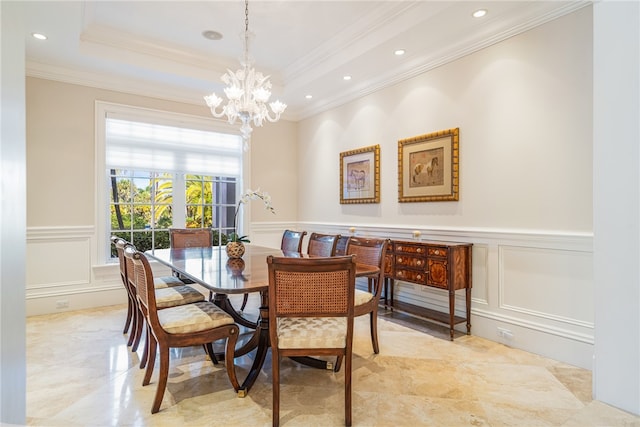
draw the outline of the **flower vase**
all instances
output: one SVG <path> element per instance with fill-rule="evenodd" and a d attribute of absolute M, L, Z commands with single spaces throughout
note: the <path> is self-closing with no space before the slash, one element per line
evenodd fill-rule
<path fill-rule="evenodd" d="M 245 248 L 243 242 L 237 241 L 231 241 L 233 242 L 228 242 L 226 246 L 226 251 L 229 259 L 230 258 L 241 258 L 245 252 Z"/>

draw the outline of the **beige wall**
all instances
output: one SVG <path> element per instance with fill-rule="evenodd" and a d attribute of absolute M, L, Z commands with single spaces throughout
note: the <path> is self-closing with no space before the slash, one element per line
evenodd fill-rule
<path fill-rule="evenodd" d="M 206 117 L 211 117 L 206 105 L 193 105 L 35 78 L 27 78 L 26 89 L 27 111 L 27 226 L 32 227 L 80 226 L 95 226 L 95 156 L 94 105 L 96 100 Z M 284 120 L 254 131 L 251 152 L 251 187 L 260 187 L 271 194 L 277 211 L 277 216 L 270 215 L 259 204 L 251 205 L 251 221 L 295 221 L 297 213 L 295 142 L 296 124 Z"/>
<path fill-rule="evenodd" d="M 579 11 L 403 82 L 301 122 L 299 137 L 300 162 L 305 171 L 300 175 L 299 216 L 300 221 L 321 221 L 365 224 L 479 229 L 587 232 L 592 231 L 592 51 L 591 7 Z M 456 202 L 421 203 L 398 203 L 397 140 L 455 127 L 460 127 L 460 200 Z M 381 204 L 339 205 L 339 152 L 375 144 L 381 145 Z"/>
<path fill-rule="evenodd" d="M 473 242 L 472 334 L 579 366 L 592 367 L 594 338 L 593 239 L 593 98 L 592 7 L 585 8 L 400 83 L 300 122 L 298 141 L 300 167 L 298 213 L 301 229 L 346 233 L 354 225 L 357 234 L 410 239 L 414 230 L 421 230 L 423 239 Z M 460 128 L 460 201 L 454 202 L 398 203 L 398 140 L 454 127 Z M 339 202 L 339 153 L 376 144 L 381 146 L 381 203 L 343 206 Z M 397 282 L 394 299 L 439 311 L 447 311 L 447 293 L 406 282 Z M 459 294 L 455 309 L 462 315 L 464 307 Z M 498 329 L 510 331 L 512 338 L 497 335 Z"/>

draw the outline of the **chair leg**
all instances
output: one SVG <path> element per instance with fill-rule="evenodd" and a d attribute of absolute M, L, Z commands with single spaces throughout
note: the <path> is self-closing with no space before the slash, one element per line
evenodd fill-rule
<path fill-rule="evenodd" d="M 272 427 L 279 427 L 279 417 L 280 395 L 280 374 L 279 370 L 280 358 L 279 354 L 274 354 L 273 349 L 272 350 Z"/>
<path fill-rule="evenodd" d="M 240 312 L 242 312 L 245 308 L 248 301 L 248 293 L 245 293 L 243 297 L 243 301 L 240 308 Z"/>
<path fill-rule="evenodd" d="M 158 345 L 155 337 L 153 333 L 149 333 L 147 338 L 148 344 L 148 356 L 146 364 L 145 376 L 144 376 L 142 385 L 145 386 L 149 384 L 153 371 L 155 363 L 156 354 L 156 350 Z M 151 332 L 150 328 L 148 332 Z"/>
<path fill-rule="evenodd" d="M 370 314 L 370 325 L 372 344 L 374 353 L 377 354 L 379 353 L 379 348 L 377 328 L 377 306 Z"/>
<path fill-rule="evenodd" d="M 210 358 L 212 362 L 215 366 L 219 364 L 219 362 L 217 358 L 213 349 L 213 344 L 211 343 L 202 344 L 205 351 Z"/>
<path fill-rule="evenodd" d="M 130 295 L 128 295 L 127 314 L 125 325 L 123 330 L 123 334 L 127 333 L 132 323 L 133 317 L 133 311 L 135 307 Z"/>
<path fill-rule="evenodd" d="M 139 368 L 141 369 L 145 368 L 147 362 L 149 349 L 149 336 L 150 332 L 148 326 L 144 328 L 144 332 L 146 334 L 146 338 L 144 341 L 143 353 L 140 361 Z"/>
<path fill-rule="evenodd" d="M 237 327 L 233 327 L 230 332 L 230 336 L 226 339 L 225 356 L 225 364 L 228 376 L 231 383 L 233 387 L 236 392 L 240 389 L 240 385 L 237 378 L 234 360 L 235 358 L 235 349 L 239 333 L 239 329 Z"/>
<path fill-rule="evenodd" d="M 352 355 L 350 350 L 347 350 L 345 365 L 345 426 L 352 426 Z"/>
<path fill-rule="evenodd" d="M 169 348 L 163 346 L 160 350 L 160 362 L 159 375 L 157 387 L 155 397 L 152 408 L 151 413 L 154 414 L 158 412 L 160 408 L 167 383 L 169 367 Z"/>
<path fill-rule="evenodd" d="M 334 367 L 334 372 L 339 372 L 339 370 L 340 370 L 343 358 L 343 356 L 337 356 L 336 361 Z"/>
<path fill-rule="evenodd" d="M 131 349 L 134 352 L 136 352 L 138 348 L 141 339 L 144 323 L 145 325 L 144 316 L 138 309 L 137 321 L 136 324 L 136 329 L 135 336 Z"/>
<path fill-rule="evenodd" d="M 141 315 L 137 306 L 137 305 L 133 307 L 132 320 L 131 329 L 129 335 L 129 339 L 127 343 L 127 346 L 131 347 L 132 346 L 134 342 L 136 337 L 136 333 L 138 326 L 139 318 Z"/>

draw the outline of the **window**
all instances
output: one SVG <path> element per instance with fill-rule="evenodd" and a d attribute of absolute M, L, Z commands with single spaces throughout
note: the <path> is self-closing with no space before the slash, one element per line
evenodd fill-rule
<path fill-rule="evenodd" d="M 227 234 L 232 232 L 236 202 L 241 190 L 243 157 L 241 137 L 226 129 L 211 129 L 211 121 L 145 110 L 98 102 L 97 109 L 98 147 L 103 133 L 104 175 L 103 188 L 108 189 L 109 194 L 100 210 L 105 213 L 105 248 L 110 248 L 109 235 L 116 234 L 134 243 L 139 250 L 169 247 L 169 227 L 190 228 L 211 227 L 214 231 L 214 243 L 225 244 Z M 115 250 L 105 250 L 106 259 L 115 257 Z"/>

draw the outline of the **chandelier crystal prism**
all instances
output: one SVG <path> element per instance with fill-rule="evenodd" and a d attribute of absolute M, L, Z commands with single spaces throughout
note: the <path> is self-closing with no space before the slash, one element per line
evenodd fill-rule
<path fill-rule="evenodd" d="M 228 69 L 221 79 L 228 86 L 223 90 L 228 100 L 220 112 L 218 109 L 224 99 L 213 93 L 204 98 L 214 117 L 221 118 L 226 116 L 228 123 L 233 124 L 239 119 L 241 123 L 240 131 L 243 138 L 245 150 L 247 149 L 253 129 L 252 125 L 259 127 L 263 125 L 264 121 L 277 122 L 288 105 L 277 100 L 268 104 L 272 112 L 267 109 L 267 104 L 271 95 L 271 87 L 270 76 L 266 76 L 255 70 L 249 55 L 249 42 L 253 35 L 249 30 L 249 21 L 248 0 L 245 0 L 245 21 L 243 57 L 240 62 L 242 67 L 234 72 Z"/>

